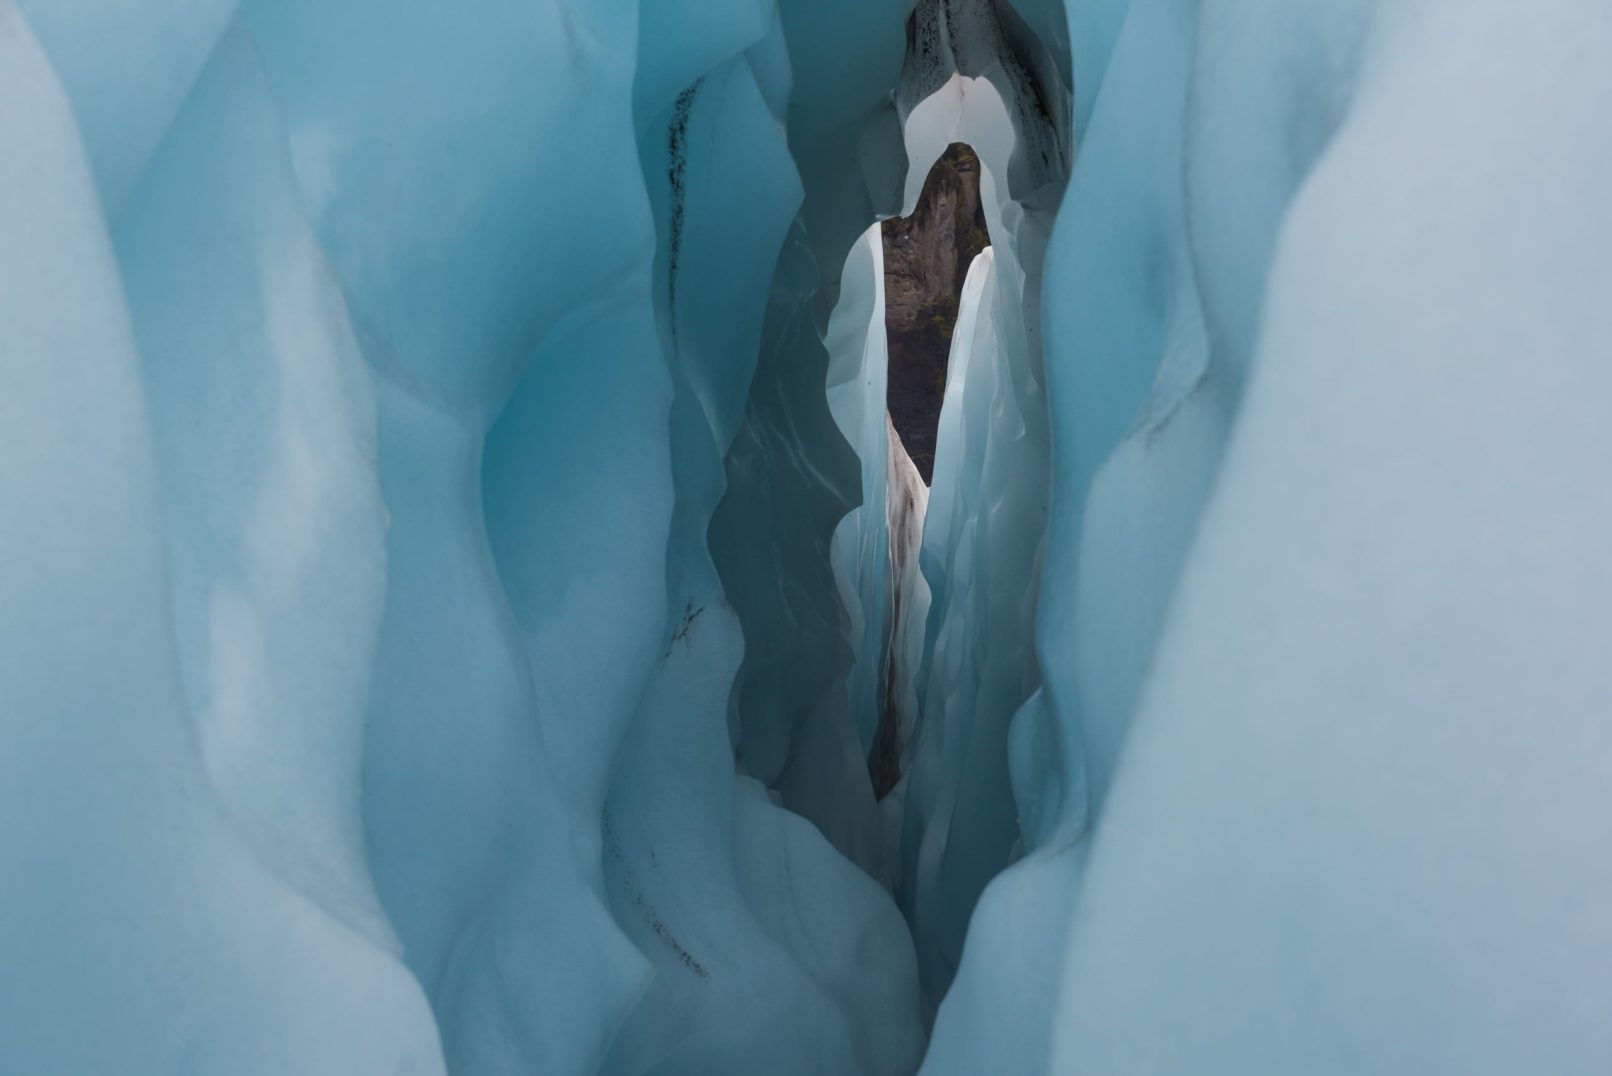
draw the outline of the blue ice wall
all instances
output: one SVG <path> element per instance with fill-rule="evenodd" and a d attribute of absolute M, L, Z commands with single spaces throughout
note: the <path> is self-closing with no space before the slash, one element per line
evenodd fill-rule
<path fill-rule="evenodd" d="M 1601 0 L 714 0 L 474 0 L 454 5 L 348 0 L 0 0 L 0 1074 L 657 1074 L 1600 1073 L 1612 1069 L 1609 675 L 1612 219 L 1612 13 Z M 931 161 L 956 139 L 980 152 L 992 246 L 970 269 L 950 366 L 932 490 L 922 490 L 884 416 L 878 219 L 909 210 Z M 901 782 L 876 803 L 867 755 L 881 744 L 901 755 Z"/>

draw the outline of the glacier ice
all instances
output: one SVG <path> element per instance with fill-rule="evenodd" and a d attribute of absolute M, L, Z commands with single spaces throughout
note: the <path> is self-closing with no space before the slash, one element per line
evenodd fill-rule
<path fill-rule="evenodd" d="M 1612 151 L 1594 119 L 1612 87 L 1603 61 L 1612 42 L 1612 13 L 1588 3 L 1529 10 L 1483 4 L 1303 5 L 1260 12 L 1210 4 L 1199 10 L 1198 67 L 1216 53 L 1240 74 L 1194 88 L 1188 145 L 1232 146 L 1189 159 L 1185 181 L 1211 358 L 1221 393 L 1242 388 L 1218 477 L 1189 552 L 1075 913 L 1061 1007 L 1058 1062 L 1173 1070 L 1207 1063 L 1220 1071 L 1594 1072 L 1607 1067 L 1608 936 L 1598 904 L 1612 862 L 1605 841 L 1605 699 L 1603 555 L 1592 548 L 1610 516 L 1605 488 L 1580 465 L 1606 456 L 1607 423 L 1592 412 L 1610 355 L 1602 295 L 1612 280 L 1612 216 L 1606 197 Z M 1255 52 L 1245 34 L 1258 16 L 1282 28 L 1273 45 Z M 1139 1035 L 1140 1022 L 1192 1012 L 1173 1035 Z M 1168 787 L 1168 820 L 1138 794 Z M 1257 315 L 1240 305 L 1263 277 Z"/>
<path fill-rule="evenodd" d="M 8 195 L 1 210 L 0 313 L 6 328 L 1 494 L 5 498 L 3 619 L 4 751 L 0 859 L 7 884 L 0 934 L 6 1072 L 441 1072 L 439 1042 L 420 986 L 398 961 L 388 928 L 372 909 L 348 843 L 356 769 L 336 787 L 328 778 L 353 752 L 307 753 L 315 768 L 291 804 L 310 835 L 293 863 L 255 812 L 277 798 L 284 743 L 260 729 L 253 699 L 217 699 L 204 727 L 192 727 L 182 668 L 191 646 L 240 674 L 239 687 L 293 657 L 249 621 L 256 609 L 296 618 L 298 556 L 364 559 L 364 527 L 346 548 L 238 549 L 251 566 L 217 563 L 218 640 L 186 636 L 177 589 L 187 569 L 165 565 L 164 534 L 192 524 L 168 513 L 149 399 L 120 273 L 120 260 L 61 84 L 14 5 L 0 6 L 0 173 Z M 271 414 L 242 416 L 243 429 L 330 438 L 337 446 L 358 444 L 361 418 L 344 421 L 341 392 L 315 392 L 320 420 L 295 391 L 265 401 Z M 297 259 L 298 233 L 276 234 L 261 283 L 307 330 L 330 329 Z M 237 784 L 229 760 L 203 767 L 211 726 L 232 721 L 243 751 L 261 755 L 264 768 Z M 258 496 L 292 499 L 313 518 L 284 522 L 318 530 L 321 507 L 272 454 Z M 338 709 L 344 696 L 340 653 L 311 659 L 306 683 L 286 682 Z M 362 649 L 377 578 L 356 565 L 345 647 Z M 274 344 L 264 335 L 240 340 L 245 375 L 277 374 Z M 339 335 L 306 353 L 329 389 L 340 386 Z M 223 315 L 259 299 L 246 272 L 217 308 Z M 266 223 L 275 219 L 273 162 L 263 171 Z M 256 497 L 238 497 L 219 514 L 244 523 Z M 193 208 L 202 213 L 225 208 L 200 190 Z M 271 606 L 249 575 L 276 582 Z M 153 282 L 153 316 L 164 298 L 171 281 Z M 205 486 L 205 476 L 186 476 L 172 488 Z M 363 514 L 363 492 L 342 510 Z M 257 131 L 240 131 L 247 153 Z"/>
<path fill-rule="evenodd" d="M 1601 1073 L 1612 1067 L 1607 674 L 1612 366 L 1612 9 L 1594 0 L 837 0 L 473 0 L 460 6 L 350 0 L 0 0 L 0 848 L 0 1074 L 643 1074 Z M 912 211 L 930 165 L 956 140 L 978 151 L 991 245 L 969 269 L 953 334 L 931 489 L 924 487 L 886 416 L 880 219 Z"/>

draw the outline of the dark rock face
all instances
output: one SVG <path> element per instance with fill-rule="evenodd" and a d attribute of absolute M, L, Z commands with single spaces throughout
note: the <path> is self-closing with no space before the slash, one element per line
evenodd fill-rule
<path fill-rule="evenodd" d="M 980 163 L 970 147 L 954 143 L 930 171 L 918 206 L 910 217 L 885 221 L 883 227 L 889 367 L 888 408 L 896 430 L 926 484 L 932 480 L 936 433 L 944 391 L 948 356 L 961 293 L 969 264 L 989 243 L 980 195 Z"/>

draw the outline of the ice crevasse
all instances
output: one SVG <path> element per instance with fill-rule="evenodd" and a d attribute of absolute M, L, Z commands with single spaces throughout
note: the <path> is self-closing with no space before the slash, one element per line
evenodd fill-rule
<path fill-rule="evenodd" d="M 175 0 L 0 0 L 0 1073 L 34 1076 L 957 1074 L 1605 1073 L 1612 1066 L 1612 505 L 1612 6 L 1593 0 L 657 0 Z M 880 220 L 912 210 L 930 165 L 955 141 L 978 151 L 991 246 L 968 271 L 949 363 L 932 486 L 925 488 L 886 419 Z"/>

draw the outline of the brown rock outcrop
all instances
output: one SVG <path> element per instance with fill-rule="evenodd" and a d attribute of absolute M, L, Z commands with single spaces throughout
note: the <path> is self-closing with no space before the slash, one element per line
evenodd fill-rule
<path fill-rule="evenodd" d="M 948 356 L 961 293 L 969 264 L 989 244 L 980 196 L 980 163 L 970 147 L 954 143 L 929 173 L 917 207 L 910 217 L 887 220 L 883 226 L 889 370 L 888 405 L 892 423 L 926 484 L 932 480 L 936 430 L 944 391 Z"/>

